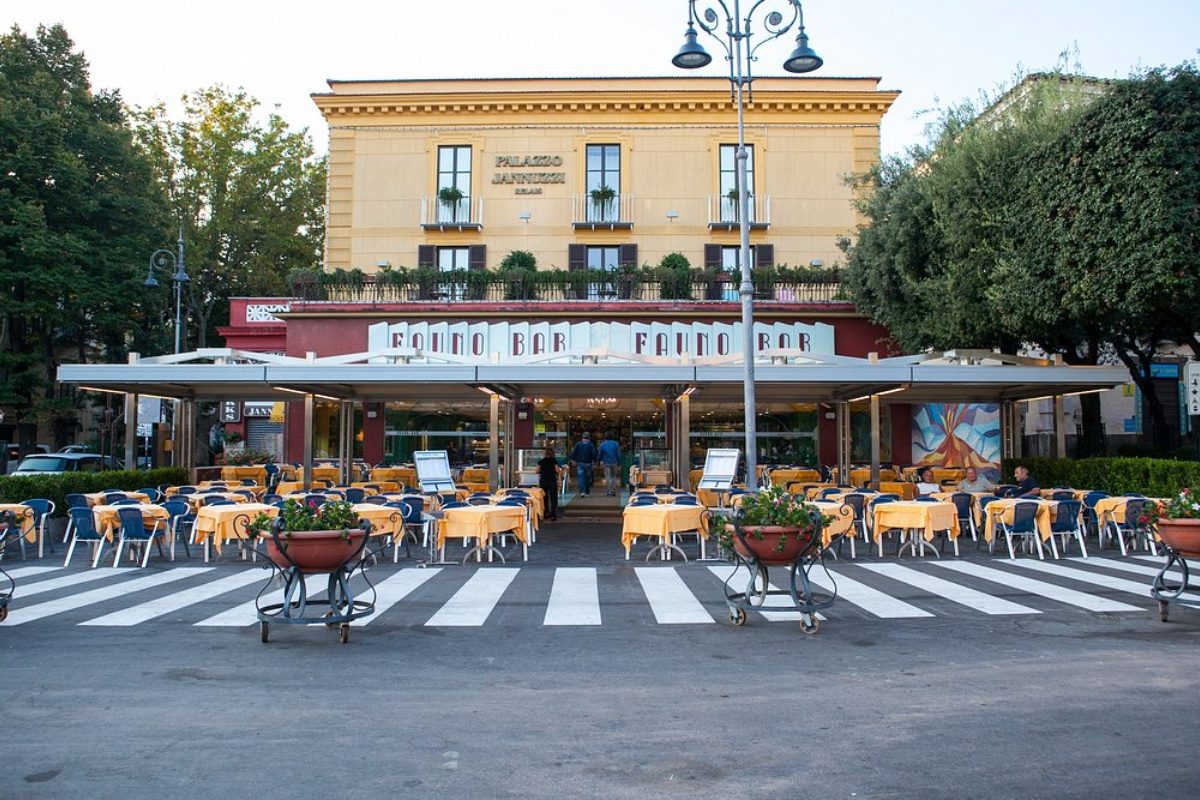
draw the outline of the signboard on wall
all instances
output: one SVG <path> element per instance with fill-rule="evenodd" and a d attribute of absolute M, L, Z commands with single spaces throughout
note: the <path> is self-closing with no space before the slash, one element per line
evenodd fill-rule
<path fill-rule="evenodd" d="M 614 356 L 681 358 L 687 356 L 702 358 L 740 354 L 742 349 L 742 323 L 677 322 L 673 323 L 571 322 L 484 322 L 478 323 L 380 322 L 368 328 L 368 349 L 411 348 L 429 356 L 443 356 L 468 363 L 484 363 L 565 359 L 581 356 L 597 350 L 606 350 Z M 756 352 L 780 349 L 801 350 L 817 354 L 834 354 L 834 327 L 826 323 L 773 323 L 755 322 L 754 329 Z"/>
<path fill-rule="evenodd" d="M 226 400 L 220 402 L 219 419 L 221 423 L 235 423 L 240 422 L 242 417 L 241 410 L 241 405 L 240 401 Z"/>

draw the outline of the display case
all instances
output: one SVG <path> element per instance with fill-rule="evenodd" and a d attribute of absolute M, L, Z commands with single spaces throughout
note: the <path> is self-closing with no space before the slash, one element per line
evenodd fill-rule
<path fill-rule="evenodd" d="M 537 467 L 538 462 L 545 456 L 545 448 L 539 449 L 517 449 L 516 454 L 517 471 L 516 480 L 518 486 L 537 486 L 539 482 Z"/>
<path fill-rule="evenodd" d="M 634 462 L 638 469 L 635 478 L 635 485 L 650 485 L 673 484 L 673 476 L 670 451 L 666 449 L 652 448 L 641 448 L 637 452 Z"/>

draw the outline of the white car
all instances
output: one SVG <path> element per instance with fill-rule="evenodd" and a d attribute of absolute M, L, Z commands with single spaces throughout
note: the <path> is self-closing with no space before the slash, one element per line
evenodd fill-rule
<path fill-rule="evenodd" d="M 14 476 L 29 476 L 59 474 L 70 472 L 94 472 L 120 468 L 112 457 L 89 453 L 40 453 L 25 457 L 10 474 Z"/>

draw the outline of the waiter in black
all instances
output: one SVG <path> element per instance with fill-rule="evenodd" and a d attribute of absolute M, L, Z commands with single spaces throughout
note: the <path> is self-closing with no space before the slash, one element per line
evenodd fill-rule
<path fill-rule="evenodd" d="M 548 520 L 557 520 L 559 465 L 553 447 L 547 447 L 543 458 L 537 462 L 540 488 L 543 490 L 545 498 L 544 505 L 544 514 Z"/>

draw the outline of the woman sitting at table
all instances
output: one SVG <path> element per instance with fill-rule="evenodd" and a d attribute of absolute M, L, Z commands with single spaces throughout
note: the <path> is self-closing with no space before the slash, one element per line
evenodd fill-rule
<path fill-rule="evenodd" d="M 932 468 L 926 467 L 920 471 L 920 478 L 916 488 L 916 496 L 923 497 L 941 491 L 940 485 L 936 482 Z"/>
<path fill-rule="evenodd" d="M 975 467 L 967 467 L 965 473 L 965 477 L 960 483 L 958 487 L 960 491 L 972 493 L 985 493 L 992 492 L 994 488 L 994 484 L 985 477 L 980 477 Z"/>

